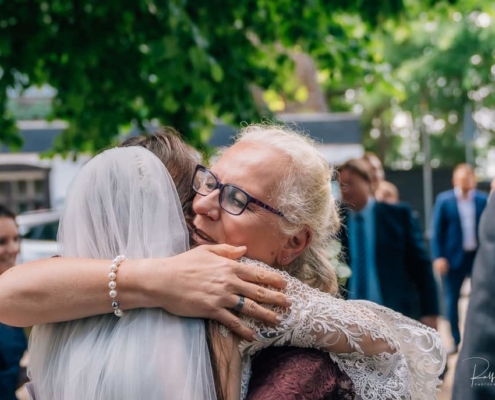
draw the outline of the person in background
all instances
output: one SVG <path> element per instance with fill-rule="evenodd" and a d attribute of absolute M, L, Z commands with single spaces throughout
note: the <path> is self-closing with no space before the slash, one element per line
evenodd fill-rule
<path fill-rule="evenodd" d="M 442 278 L 446 316 L 450 324 L 454 343 L 448 354 L 455 354 L 461 341 L 458 316 L 458 303 L 461 287 L 466 277 L 470 276 L 478 245 L 478 229 L 481 216 L 487 202 L 487 195 L 476 190 L 476 178 L 474 168 L 468 164 L 460 164 L 453 170 L 453 189 L 439 194 L 436 200 L 433 214 L 431 247 L 434 268 Z"/>
<path fill-rule="evenodd" d="M 374 195 L 377 189 L 380 183 L 385 180 L 385 173 L 384 168 L 382 162 L 378 156 L 374 153 L 370 152 L 366 152 L 361 159 L 369 165 L 369 171 L 372 181 L 372 190 Z"/>
<path fill-rule="evenodd" d="M 386 181 L 380 181 L 375 191 L 375 197 L 377 201 L 386 203 L 391 204 L 396 204 L 400 202 L 398 189 L 393 183 Z"/>
<path fill-rule="evenodd" d="M 15 393 L 18 387 L 24 383 L 25 377 L 25 369 L 21 369 L 20 365 L 20 361 L 27 347 L 27 341 L 23 329 L 9 326 L 0 323 L 0 400 L 16 400 Z M 13 267 L 20 249 L 20 239 L 15 219 L 15 215 L 2 205 L 0 205 L 0 274 Z"/>
<path fill-rule="evenodd" d="M 351 159 L 339 167 L 342 198 L 345 207 L 342 217 L 342 226 L 339 237 L 342 243 L 344 261 L 352 268 L 352 275 L 348 283 L 348 297 L 352 299 L 363 299 L 372 301 L 390 308 L 412 318 L 417 319 L 429 326 L 436 328 L 439 311 L 437 289 L 430 260 L 423 240 L 422 233 L 412 214 L 410 207 L 404 204 L 392 205 L 376 201 L 372 194 L 373 180 L 366 162 L 361 159 Z"/>
<path fill-rule="evenodd" d="M 495 312 L 495 297 L 492 290 L 495 286 L 495 223 L 495 199 L 492 195 L 481 219 L 479 233 L 479 247 L 472 273 L 472 288 L 466 318 L 463 343 L 456 365 L 453 393 L 453 400 L 482 400 L 495 398 L 495 387 L 488 377 L 492 372 L 495 365 Z"/>

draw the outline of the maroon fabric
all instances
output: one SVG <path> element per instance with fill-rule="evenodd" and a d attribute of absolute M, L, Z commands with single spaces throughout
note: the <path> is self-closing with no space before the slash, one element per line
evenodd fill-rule
<path fill-rule="evenodd" d="M 327 400 L 332 399 L 353 400 L 356 395 L 351 380 L 330 358 L 326 353 L 313 349 L 307 349 L 284 347 L 274 347 L 263 350 L 253 359 L 252 372 L 247 399 L 252 400 Z"/>

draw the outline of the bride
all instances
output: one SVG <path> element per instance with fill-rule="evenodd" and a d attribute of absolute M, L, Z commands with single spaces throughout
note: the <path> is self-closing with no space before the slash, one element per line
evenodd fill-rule
<path fill-rule="evenodd" d="M 215 398 L 213 378 L 202 320 L 176 318 L 158 309 L 139 309 L 125 312 L 121 318 L 112 314 L 35 327 L 31 343 L 31 375 L 37 399 L 137 399 L 141 398 L 202 399 Z M 256 323 L 245 317 L 245 321 L 258 333 L 255 342 L 242 342 L 240 347 L 244 355 L 241 365 L 235 346 L 225 362 L 218 363 L 226 398 L 239 398 L 240 370 L 244 390 L 249 379 L 249 356 L 265 346 L 289 344 L 302 347 L 316 347 L 326 351 L 352 379 L 360 398 L 390 399 L 432 398 L 445 362 L 445 352 L 436 332 L 387 309 L 367 302 L 347 302 L 307 286 L 285 273 L 288 284 L 286 293 L 293 301 L 292 309 L 277 309 L 283 316 L 282 324 L 277 327 Z M 89 162 L 79 174 L 70 192 L 61 226 L 61 241 L 63 257 L 101 258 L 110 259 L 120 254 L 132 259 L 169 257 L 187 250 L 187 232 L 178 198 L 169 175 L 158 159 L 145 150 L 137 148 L 109 150 Z M 254 205 L 246 210 L 247 202 L 235 215 L 248 232 L 256 218 L 262 218 L 265 232 L 270 226 L 268 210 L 278 217 L 282 213 L 253 197 Z M 235 191 L 230 185 L 230 196 L 215 199 L 217 206 L 201 216 L 217 218 L 218 206 L 230 213 L 239 205 L 243 191 Z M 206 199 L 212 199 L 204 190 L 214 190 L 216 176 L 202 167 L 196 170 L 195 190 Z M 222 329 L 223 336 L 214 339 L 215 349 L 228 350 L 233 337 Z M 243 152 L 248 153 L 249 145 L 243 144 L 230 157 L 241 160 Z M 274 271 L 265 264 L 244 259 L 244 263 L 255 263 L 266 270 Z M 297 258 L 302 251 L 296 243 L 291 249 Z M 201 205 L 196 201 L 196 212 L 202 215 Z M 120 283 L 118 273 L 112 282 Z M 74 286 L 74 295 L 82 293 Z M 68 302 L 84 301 L 68 298 Z M 254 244 L 256 237 L 247 238 Z M 228 344 L 222 347 L 222 340 Z"/>
<path fill-rule="evenodd" d="M 212 373 L 203 320 L 177 317 L 157 308 L 144 308 L 125 312 L 120 318 L 112 313 L 71 321 L 35 326 L 31 334 L 29 372 L 37 400 L 63 399 L 68 400 L 176 399 L 211 400 L 216 399 Z M 147 150 L 139 147 L 130 147 L 109 150 L 97 156 L 86 164 L 77 176 L 69 192 L 64 213 L 60 222 L 59 243 L 62 257 L 74 257 L 112 259 L 118 254 L 134 259 L 170 257 L 188 250 L 188 236 L 181 206 L 173 181 L 161 161 Z M 117 301 L 119 289 L 119 274 L 117 269 L 116 279 L 107 281 L 116 283 Z M 101 274 L 111 274 L 109 265 Z"/>

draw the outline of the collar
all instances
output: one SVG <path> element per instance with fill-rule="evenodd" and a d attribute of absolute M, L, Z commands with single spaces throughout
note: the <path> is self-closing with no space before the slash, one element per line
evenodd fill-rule
<path fill-rule="evenodd" d="M 351 210 L 351 215 L 354 217 L 358 216 L 356 215 L 361 215 L 364 217 L 372 212 L 373 209 L 376 202 L 375 198 L 370 196 L 368 199 L 367 203 L 364 208 L 357 212 Z"/>
<path fill-rule="evenodd" d="M 459 200 L 473 200 L 474 198 L 475 191 L 474 189 L 468 192 L 467 198 L 463 198 L 461 189 L 457 187 L 454 188 L 455 197 Z"/>

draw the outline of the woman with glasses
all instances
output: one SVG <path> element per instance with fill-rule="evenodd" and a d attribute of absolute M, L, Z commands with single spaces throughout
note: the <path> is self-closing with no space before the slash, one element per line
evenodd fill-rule
<path fill-rule="evenodd" d="M 242 259 L 243 267 L 256 264 L 258 281 L 264 281 L 268 273 L 278 270 L 287 282 L 285 292 L 292 301 L 292 307 L 287 310 L 283 295 L 278 300 L 278 307 L 265 307 L 264 318 L 273 324 L 256 323 L 246 316 L 259 311 L 255 302 L 240 294 L 227 295 L 230 307 L 243 314 L 231 314 L 229 327 L 240 328 L 242 321 L 257 335 L 239 344 L 246 357 L 241 364 L 234 337 L 224 329 L 213 329 L 213 347 L 227 398 L 239 398 L 240 387 L 236 386 L 242 365 L 242 395 L 246 394 L 249 375 L 249 356 L 267 346 L 288 344 L 303 347 L 314 347 L 333 352 L 329 356 L 351 377 L 358 395 L 364 398 L 421 398 L 433 394 L 445 361 L 444 349 L 436 332 L 389 310 L 367 302 L 348 302 L 333 297 L 337 290 L 336 279 L 326 249 L 338 226 L 337 210 L 331 197 L 329 167 L 310 142 L 299 135 L 278 127 L 250 126 L 242 133 L 237 143 L 223 154 L 211 171 L 202 166 L 196 167 L 192 187 L 197 194 L 192 205 L 194 213 L 192 237 L 198 244 L 210 245 L 227 243 L 236 246 L 245 246 L 245 256 L 255 261 Z M 124 261 L 120 275 L 126 270 L 124 290 L 147 296 L 146 301 L 137 306 L 163 307 L 163 297 L 167 297 L 166 277 L 153 260 L 134 262 Z M 187 288 L 189 281 L 197 281 L 193 273 L 183 275 L 182 288 Z M 261 286 L 251 298 L 263 300 L 268 292 Z M 202 286 L 217 290 L 215 274 Z M 98 308 L 90 299 L 84 301 L 68 298 L 74 304 L 86 303 L 88 307 Z M 130 296 L 127 309 L 136 308 Z M 161 263 L 179 261 L 178 255 Z M 84 260 L 88 264 L 101 265 L 99 261 Z M 65 260 L 66 264 L 76 265 L 75 260 Z M 127 282 L 133 272 L 135 279 Z M 306 282 L 315 290 L 301 283 Z M 129 271 L 132 265 L 137 271 Z"/>
<path fill-rule="evenodd" d="M 275 271 L 265 265 L 281 270 L 288 283 L 284 291 L 293 300 L 292 309 L 271 308 L 283 315 L 282 324 L 275 327 L 254 322 L 246 317 L 241 317 L 245 323 L 257 331 L 256 341 L 239 343 L 243 358 L 243 393 L 249 379 L 249 357 L 265 347 L 288 344 L 301 347 L 312 347 L 328 351 L 330 356 L 351 379 L 358 397 L 382 399 L 430 398 L 434 396 L 437 378 L 444 366 L 445 352 L 439 336 L 435 331 L 390 310 L 369 302 L 340 300 L 328 294 L 337 293 L 337 280 L 326 248 L 338 230 L 339 220 L 330 185 L 331 171 L 326 162 L 308 139 L 285 129 L 253 125 L 243 130 L 234 145 L 224 152 L 218 161 L 209 169 L 197 165 L 193 181 L 193 188 L 197 194 L 193 202 L 193 237 L 198 244 L 228 243 L 247 246 L 245 257 L 256 261 L 243 259 L 243 263 L 260 265 L 269 271 Z M 257 393 L 259 399 L 276 397 L 277 393 L 266 389 Z M 309 383 L 307 388 L 316 398 L 315 389 L 319 386 Z M 242 307 L 243 299 L 240 295 L 238 306 Z M 316 289 L 304 286 L 303 281 Z"/>

